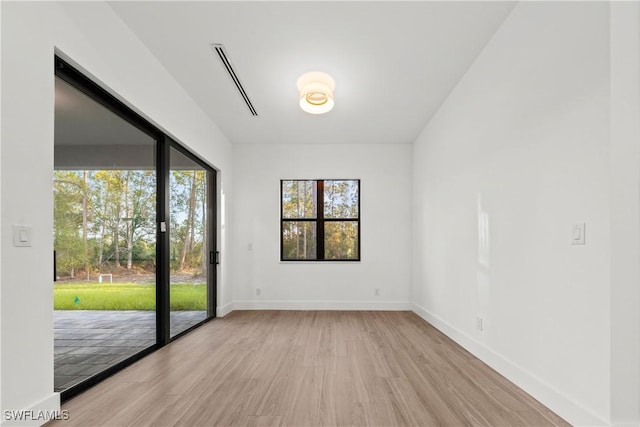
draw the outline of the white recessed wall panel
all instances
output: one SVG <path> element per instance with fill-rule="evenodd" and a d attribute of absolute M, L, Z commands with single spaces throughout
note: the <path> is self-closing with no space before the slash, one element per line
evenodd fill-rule
<path fill-rule="evenodd" d="M 415 143 L 413 154 L 414 224 L 414 255 L 412 300 L 421 314 L 571 422 L 578 424 L 600 424 L 609 418 L 610 311 L 609 306 L 609 120 L 609 6 L 605 3 L 539 3 L 519 3 Z M 575 223 L 588 224 L 586 245 L 571 245 Z"/>
<path fill-rule="evenodd" d="M 322 144 L 315 145 L 305 144 L 259 145 L 234 145 L 234 191 L 233 252 L 234 307 L 239 308 L 361 309 L 407 309 L 409 296 L 411 239 L 411 202 L 410 145 Z M 328 179 L 333 178 L 361 179 L 361 262 L 280 262 L 280 179 Z"/>

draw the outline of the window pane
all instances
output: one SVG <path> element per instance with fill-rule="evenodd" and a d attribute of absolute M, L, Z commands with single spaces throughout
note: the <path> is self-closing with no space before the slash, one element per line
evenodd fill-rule
<path fill-rule="evenodd" d="M 358 218 L 358 190 L 359 182 L 356 180 L 326 180 L 324 183 L 324 214 L 325 218 Z"/>
<path fill-rule="evenodd" d="M 283 218 L 316 218 L 317 212 L 316 202 L 317 198 L 317 181 L 309 180 L 304 181 L 300 180 L 282 180 L 282 214 Z"/>
<path fill-rule="evenodd" d="M 169 288 L 170 316 L 170 337 L 173 337 L 207 318 L 208 301 L 207 294 L 207 279 L 210 267 L 208 238 L 210 231 L 208 227 L 208 190 L 207 173 L 202 166 L 172 146 L 170 152 L 170 188 L 169 192 L 170 212 L 169 240 L 170 266 Z"/>
<path fill-rule="evenodd" d="M 358 248 L 358 223 L 355 221 L 331 221 L 325 223 L 325 259 L 330 260 L 340 260 L 359 259 Z"/>
<path fill-rule="evenodd" d="M 283 251 L 282 260 L 316 259 L 317 247 L 316 226 L 316 222 L 300 221 L 283 221 L 282 240 L 282 245 Z"/>

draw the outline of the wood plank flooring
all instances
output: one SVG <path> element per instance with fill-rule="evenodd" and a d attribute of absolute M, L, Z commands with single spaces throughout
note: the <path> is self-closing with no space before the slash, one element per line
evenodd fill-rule
<path fill-rule="evenodd" d="M 70 420 L 47 423 L 48 426 L 431 426 L 566 426 L 566 422 L 411 312 L 253 311 L 239 311 L 208 323 L 64 404 L 63 409 L 69 410 Z"/>

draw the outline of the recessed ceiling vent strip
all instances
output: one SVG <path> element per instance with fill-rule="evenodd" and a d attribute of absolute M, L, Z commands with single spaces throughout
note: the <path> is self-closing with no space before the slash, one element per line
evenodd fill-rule
<path fill-rule="evenodd" d="M 257 116 L 258 115 L 253 105 L 241 83 L 238 77 L 229 60 L 224 48 L 223 44 L 211 44 L 212 49 L 216 52 L 237 88 L 250 111 L 253 116 Z"/>

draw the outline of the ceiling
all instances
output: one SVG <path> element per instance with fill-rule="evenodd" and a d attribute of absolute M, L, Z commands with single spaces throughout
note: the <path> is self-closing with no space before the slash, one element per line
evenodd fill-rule
<path fill-rule="evenodd" d="M 109 3 L 112 8 L 219 127 L 233 143 L 412 143 L 512 9 L 513 2 L 372 2 L 308 1 L 292 2 L 146 1 L 138 2 L 117 1 Z M 305 113 L 298 106 L 297 78 L 307 71 L 323 71 L 335 79 L 335 108 L 327 114 L 319 116 Z M 258 113 L 257 117 L 252 116 L 217 56 L 210 47 L 210 43 L 222 43 L 237 74 Z"/>

